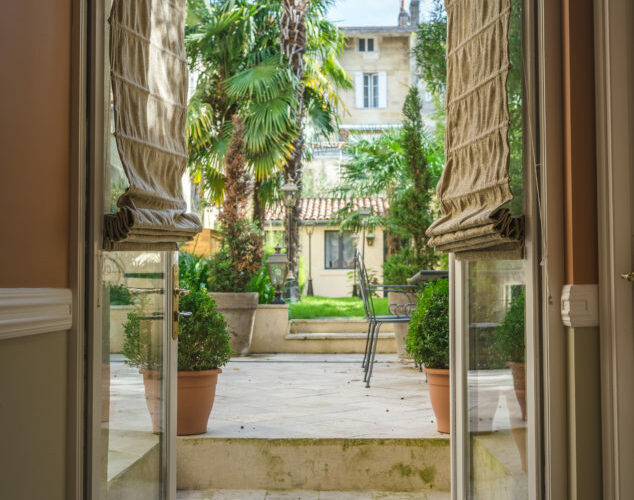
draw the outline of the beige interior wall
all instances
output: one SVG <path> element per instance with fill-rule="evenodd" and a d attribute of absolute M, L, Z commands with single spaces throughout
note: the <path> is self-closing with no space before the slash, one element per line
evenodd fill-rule
<path fill-rule="evenodd" d="M 71 42 L 71 0 L 3 0 L 0 4 L 0 149 L 0 214 L 0 261 L 2 265 L 0 276 L 0 287 L 68 287 L 69 223 L 69 182 Z"/>
<path fill-rule="evenodd" d="M 0 6 L 0 192 L 0 288 L 65 288 L 69 286 L 69 212 L 71 60 L 71 0 L 2 0 Z M 58 332 L 0 341 L 0 498 L 15 500 L 66 500 L 68 377 L 68 332 Z"/>

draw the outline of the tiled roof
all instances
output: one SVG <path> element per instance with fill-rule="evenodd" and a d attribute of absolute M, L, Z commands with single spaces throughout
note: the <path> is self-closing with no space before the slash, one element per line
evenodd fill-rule
<path fill-rule="evenodd" d="M 387 199 L 379 197 L 365 197 L 348 200 L 329 198 L 302 198 L 300 202 L 300 217 L 301 221 L 326 222 L 331 221 L 333 213 L 347 205 L 347 203 L 352 203 L 354 210 L 369 209 L 373 215 L 383 216 L 388 212 L 390 204 Z M 285 214 L 285 207 L 282 205 L 276 205 L 269 208 L 266 213 L 265 220 L 268 222 L 280 222 L 284 220 Z"/>

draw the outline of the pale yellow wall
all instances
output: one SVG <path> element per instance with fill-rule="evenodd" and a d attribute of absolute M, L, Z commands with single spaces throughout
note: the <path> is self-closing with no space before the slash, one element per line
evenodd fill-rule
<path fill-rule="evenodd" d="M 353 280 L 348 277 L 349 270 L 343 269 L 325 269 L 325 230 L 339 230 L 334 226 L 315 226 L 312 238 L 312 273 L 314 294 L 318 296 L 337 297 L 351 296 Z M 376 236 L 373 247 L 365 246 L 365 262 L 369 272 L 375 272 L 380 283 L 382 281 L 383 261 L 383 230 L 375 227 L 374 232 Z M 308 274 L 308 245 L 309 239 L 304 226 L 300 230 L 300 251 L 303 256 L 306 268 Z"/>
<path fill-rule="evenodd" d="M 387 73 L 387 107 L 382 109 L 358 109 L 355 105 L 355 96 L 354 89 L 341 91 L 340 94 L 348 112 L 341 112 L 342 125 L 399 124 L 402 120 L 402 107 L 412 81 L 410 66 L 410 42 L 412 35 L 404 34 L 396 36 L 383 36 L 376 34 L 369 34 L 349 35 L 344 52 L 340 59 L 342 65 L 353 80 L 356 72 L 369 73 L 383 71 Z M 368 38 L 372 36 L 375 40 L 375 53 L 358 52 L 358 38 Z"/>

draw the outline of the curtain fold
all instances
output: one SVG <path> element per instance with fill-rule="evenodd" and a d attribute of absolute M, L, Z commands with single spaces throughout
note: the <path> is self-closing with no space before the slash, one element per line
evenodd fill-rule
<path fill-rule="evenodd" d="M 119 155 L 130 186 L 117 202 L 118 213 L 106 215 L 104 223 L 104 248 L 112 250 L 176 250 L 178 242 L 190 240 L 203 228 L 197 216 L 189 213 L 183 197 L 181 180 L 187 166 L 188 154 L 185 133 L 187 113 L 188 71 L 184 49 L 185 0 L 114 0 L 110 18 L 110 57 L 112 93 L 114 109 L 114 131 Z"/>
<path fill-rule="evenodd" d="M 508 133 L 510 123 L 506 82 L 510 68 L 508 35 L 511 6 L 509 0 L 445 0 L 447 15 L 447 60 L 445 168 L 437 188 L 437 196 L 442 215 L 428 229 L 429 245 L 442 252 L 454 252 L 457 259 L 467 260 L 496 257 L 521 257 L 524 228 L 523 217 L 513 217 L 505 206 L 513 197 L 510 187 L 509 169 L 510 157 Z"/>

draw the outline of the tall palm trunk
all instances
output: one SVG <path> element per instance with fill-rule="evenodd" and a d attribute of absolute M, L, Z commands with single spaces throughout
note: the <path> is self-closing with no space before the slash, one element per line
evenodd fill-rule
<path fill-rule="evenodd" d="M 291 257 L 290 270 L 294 277 L 298 277 L 299 218 L 300 214 L 300 202 L 302 186 L 302 161 L 304 149 L 304 141 L 302 124 L 304 115 L 304 85 L 303 80 L 305 68 L 303 59 L 306 49 L 306 18 L 310 0 L 283 0 L 281 23 L 281 46 L 282 52 L 289 62 L 296 79 L 297 108 L 294 113 L 298 132 L 293 142 L 293 152 L 286 162 L 284 170 L 286 182 L 292 182 L 298 186 L 300 195 L 296 204 L 291 210 L 291 216 L 293 220 L 292 228 L 289 228 L 289 218 L 286 217 L 285 227 L 289 238 L 290 248 L 286 251 Z"/>

